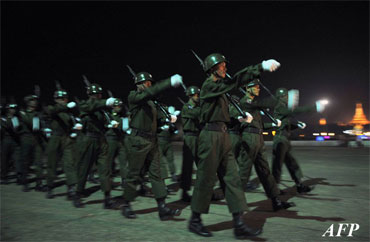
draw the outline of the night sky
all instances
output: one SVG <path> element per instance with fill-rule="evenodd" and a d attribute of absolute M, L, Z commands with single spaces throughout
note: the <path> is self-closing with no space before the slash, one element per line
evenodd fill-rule
<path fill-rule="evenodd" d="M 55 89 L 55 80 L 61 81 L 63 87 L 69 91 L 71 97 L 86 98 L 85 90 L 81 75 L 85 74 L 91 81 L 101 84 L 104 90 L 110 89 L 116 97 L 120 97 L 126 102 L 129 91 L 135 88 L 132 77 L 124 65 L 129 64 L 136 71 L 149 71 L 157 81 L 177 73 L 183 76 L 185 85 L 200 85 L 206 79 L 201 67 L 190 51 L 194 50 L 203 58 L 214 52 L 219 52 L 225 55 L 229 61 L 228 72 L 232 74 L 247 65 L 256 64 L 272 57 L 281 63 L 281 68 L 276 72 L 262 74 L 261 80 L 273 92 L 280 87 L 300 89 L 300 105 L 308 105 L 321 98 L 326 98 L 331 102 L 324 114 L 303 115 L 304 120 L 308 123 L 316 122 L 322 116 L 326 117 L 329 123 L 341 121 L 348 122 L 353 116 L 356 102 L 363 102 L 365 114 L 369 117 L 369 2 L 197 2 L 43 2 L 1 2 L 1 97 L 14 95 L 20 104 L 24 96 L 32 93 L 34 84 L 39 84 L 41 88 L 42 102 L 52 103 L 52 95 Z M 166 92 L 164 100 L 180 109 L 182 107 L 176 96 L 186 98 L 181 88 Z"/>

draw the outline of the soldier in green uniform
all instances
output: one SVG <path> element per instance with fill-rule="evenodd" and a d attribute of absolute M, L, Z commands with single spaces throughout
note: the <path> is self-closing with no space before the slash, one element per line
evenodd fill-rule
<path fill-rule="evenodd" d="M 121 182 L 123 188 L 124 180 L 126 179 L 128 172 L 128 166 L 126 146 L 124 145 L 124 141 L 126 137 L 126 132 L 129 127 L 125 127 L 125 118 L 122 112 L 123 108 L 123 103 L 121 99 L 117 98 L 114 102 L 112 110 L 110 113 L 112 123 L 108 125 L 108 129 L 105 135 L 107 139 L 108 145 L 108 159 L 110 163 L 109 167 L 111 167 L 113 172 L 115 159 L 118 158 L 120 171 Z"/>
<path fill-rule="evenodd" d="M 142 169 L 148 171 L 153 193 L 158 204 L 159 216 L 162 221 L 174 216 L 180 215 L 180 211 L 171 209 L 165 204 L 165 199 L 167 195 L 166 187 L 160 173 L 160 157 L 157 134 L 157 130 L 160 123 L 155 97 L 160 93 L 166 90 L 171 86 L 176 87 L 182 84 L 182 77 L 177 74 L 152 86 L 153 77 L 147 72 L 141 72 L 135 75 L 135 83 L 138 90 L 131 91 L 128 97 L 128 103 L 130 115 L 130 123 L 131 133 L 127 138 L 129 168 L 129 172 L 125 183 L 123 196 L 124 202 L 122 209 L 122 215 L 132 219 L 137 217 L 132 209 L 130 204 L 137 196 L 136 186 L 142 183 Z"/>
<path fill-rule="evenodd" d="M 7 177 L 10 170 L 11 165 L 11 161 L 13 161 L 14 165 L 17 175 L 18 182 L 20 182 L 20 175 L 21 173 L 19 160 L 20 150 L 20 138 L 18 133 L 20 128 L 20 123 L 17 112 L 18 106 L 15 102 L 9 102 L 5 107 L 6 111 L 5 116 L 1 118 L 1 184 L 8 184 L 9 182 L 8 177 Z"/>
<path fill-rule="evenodd" d="M 199 100 L 200 89 L 196 86 L 191 86 L 186 89 L 186 94 L 189 98 L 188 102 L 184 104 L 181 112 L 181 116 L 183 128 L 184 136 L 183 153 L 183 159 L 181 176 L 180 181 L 180 187 L 182 190 L 182 200 L 185 202 L 191 202 L 191 197 L 188 193 L 191 187 L 193 170 L 193 162 L 197 165 L 198 161 L 197 149 L 198 147 L 198 138 L 201 128 L 199 122 L 200 113 Z"/>
<path fill-rule="evenodd" d="M 35 191 L 44 191 L 43 178 L 43 164 L 42 159 L 44 148 L 46 138 L 42 132 L 42 126 L 41 122 L 42 116 L 38 109 L 38 101 L 39 97 L 35 95 L 29 95 L 24 98 L 26 105 L 26 109 L 20 112 L 20 120 L 21 125 L 19 133 L 21 142 L 20 154 L 21 174 L 21 182 L 23 185 L 23 191 L 28 193 L 29 189 L 28 184 L 29 182 L 27 178 L 29 174 L 29 169 L 32 164 L 35 165 L 36 177 L 36 184 Z"/>
<path fill-rule="evenodd" d="M 96 163 L 100 182 L 101 189 L 104 193 L 104 203 L 103 208 L 108 209 L 113 208 L 114 204 L 110 197 L 111 187 L 111 169 L 107 154 L 108 154 L 108 144 L 105 135 L 106 127 L 114 121 L 110 119 L 107 113 L 109 108 L 113 106 L 115 98 L 111 97 L 107 99 L 102 99 L 102 87 L 94 82 L 87 87 L 87 94 L 89 98 L 79 103 L 79 106 L 81 114 L 81 118 L 84 126 L 83 133 L 77 144 L 79 148 L 78 171 L 77 200 L 79 200 L 81 195 L 84 191 L 86 180 L 93 163 Z"/>
<path fill-rule="evenodd" d="M 196 182 L 191 203 L 192 215 L 188 227 L 190 231 L 205 237 L 213 236 L 203 225 L 201 221 L 201 213 L 208 213 L 214 185 L 216 180 L 216 173 L 220 173 L 226 185 L 225 190 L 225 196 L 229 210 L 233 216 L 234 234 L 236 238 L 243 238 L 247 236 L 255 236 L 261 233 L 262 229 L 253 229 L 249 227 L 244 223 L 242 218 L 243 212 L 247 210 L 247 206 L 244 192 L 243 192 L 235 158 L 232 151 L 231 142 L 227 129 L 227 125 L 230 121 L 228 104 L 229 102 L 226 93 L 239 86 L 244 84 L 260 75 L 262 70 L 268 70 L 272 71 L 276 69 L 279 63 L 274 60 L 264 61 L 265 65 L 261 64 L 246 67 L 237 73 L 230 80 L 226 79 L 226 60 L 224 56 L 220 54 L 211 54 L 204 60 L 204 71 L 208 74 L 208 78 L 203 83 L 200 94 L 200 104 L 201 110 L 200 117 L 200 121 L 204 126 L 199 135 L 199 140 L 198 155 L 199 159 Z M 241 122 L 251 122 L 252 117 L 246 113 L 246 118 Z"/>
<path fill-rule="evenodd" d="M 52 133 L 47 145 L 47 153 L 48 157 L 47 170 L 47 192 L 46 197 L 49 199 L 54 198 L 53 190 L 58 161 L 60 158 L 63 165 L 63 169 L 66 176 L 67 194 L 67 199 L 77 202 L 76 197 L 77 171 L 77 156 L 76 137 L 77 135 L 74 131 L 74 129 L 81 130 L 83 125 L 77 122 L 75 116 L 77 115 L 76 104 L 75 102 L 68 102 L 68 94 L 64 89 L 59 89 L 54 92 L 55 105 L 50 105 L 46 107 L 46 112 L 51 120 L 51 127 Z"/>
<path fill-rule="evenodd" d="M 272 175 L 267 161 L 265 157 L 265 147 L 262 133 L 263 129 L 267 129 L 281 125 L 281 120 L 276 120 L 277 123 L 263 123 L 261 115 L 261 109 L 263 108 L 274 107 L 276 100 L 272 99 L 266 99 L 258 101 L 255 98 L 259 96 L 260 91 L 259 80 L 257 79 L 248 83 L 246 87 L 246 95 L 241 100 L 242 109 L 251 113 L 254 118 L 251 124 L 242 124 L 242 148 L 240 156 L 240 173 L 243 185 L 247 184 L 253 164 L 254 166 L 258 177 L 264 188 L 266 195 L 271 199 L 273 210 L 275 211 L 288 208 L 294 205 L 293 203 L 283 202 L 278 196 L 280 192 L 276 183 Z"/>
<path fill-rule="evenodd" d="M 299 193 L 303 193 L 311 191 L 313 187 L 302 184 L 301 180 L 303 176 L 302 172 L 298 163 L 291 153 L 291 145 L 289 140 L 291 133 L 291 131 L 298 128 L 302 129 L 306 128 L 306 124 L 293 118 L 296 114 L 315 111 L 323 113 L 325 105 L 323 105 L 321 101 L 317 101 L 315 105 L 309 106 L 296 107 L 292 110 L 288 108 L 288 90 L 285 88 L 277 88 L 275 96 L 279 101 L 274 110 L 274 116 L 282 121 L 282 125 L 276 129 L 276 134 L 273 140 L 273 154 L 272 173 L 277 183 L 280 183 L 282 166 L 284 162 L 292 178 L 296 184 L 297 192 Z"/>

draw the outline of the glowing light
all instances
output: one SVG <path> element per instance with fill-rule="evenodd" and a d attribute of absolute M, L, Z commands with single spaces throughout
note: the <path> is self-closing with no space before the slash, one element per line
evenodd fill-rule
<path fill-rule="evenodd" d="M 370 132 L 365 132 L 364 135 L 369 136 L 370 136 Z"/>
<path fill-rule="evenodd" d="M 324 136 L 324 139 L 330 139 L 330 136 Z"/>
<path fill-rule="evenodd" d="M 335 133 L 328 133 L 329 136 L 335 136 Z"/>
<path fill-rule="evenodd" d="M 320 135 L 323 136 L 327 136 L 327 132 L 321 132 Z"/>
<path fill-rule="evenodd" d="M 304 134 L 300 134 L 299 137 L 305 137 L 305 135 Z"/>
<path fill-rule="evenodd" d="M 263 135 L 268 135 L 268 132 L 263 132 Z"/>
<path fill-rule="evenodd" d="M 326 99 L 321 100 L 319 101 L 324 105 L 330 104 L 328 103 L 330 102 Z"/>
<path fill-rule="evenodd" d="M 317 138 L 316 136 L 316 141 L 320 141 L 318 142 L 323 141 L 324 141 L 324 137 L 320 136 L 318 136 Z"/>
<path fill-rule="evenodd" d="M 319 120 L 319 124 L 322 125 L 326 125 L 327 123 L 325 118 L 322 118 Z"/>
<path fill-rule="evenodd" d="M 276 132 L 274 129 L 272 132 L 273 137 L 274 135 L 275 137 Z"/>
<path fill-rule="evenodd" d="M 313 136 L 319 136 L 321 134 L 317 133 L 313 133 Z"/>

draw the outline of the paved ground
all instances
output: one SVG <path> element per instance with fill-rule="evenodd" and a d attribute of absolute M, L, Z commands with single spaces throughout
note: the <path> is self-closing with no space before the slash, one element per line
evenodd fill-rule
<path fill-rule="evenodd" d="M 255 192 L 246 194 L 250 212 L 243 216 L 247 224 L 254 227 L 263 227 L 264 232 L 252 241 L 369 241 L 369 148 L 360 149 L 332 147 L 295 147 L 294 152 L 301 165 L 306 176 L 306 183 L 316 185 L 315 190 L 308 195 L 297 195 L 286 169 L 284 168 L 283 183 L 279 186 L 288 193 L 281 198 L 296 203 L 297 207 L 291 208 L 285 211 L 272 212 L 270 202 L 266 198 L 261 188 Z M 1 185 L 1 241 L 8 241 L 16 240 L 21 241 L 234 241 L 231 218 L 224 201 L 216 202 L 211 205 L 210 213 L 203 216 L 204 224 L 213 232 L 214 236 L 210 238 L 200 237 L 187 231 L 187 224 L 190 214 L 190 207 L 179 200 L 180 192 L 170 195 L 167 201 L 171 206 L 183 208 L 182 215 L 174 220 L 161 222 L 158 217 L 155 201 L 149 197 L 138 197 L 133 206 L 139 216 L 136 220 L 128 220 L 122 216 L 119 209 L 113 210 L 102 210 L 102 193 L 98 191 L 93 193 L 83 201 L 87 204 L 85 208 L 75 209 L 65 198 L 65 186 L 61 185 L 56 189 L 57 197 L 48 201 L 43 193 L 32 191 L 27 193 L 21 192 L 21 187 L 13 183 L 9 185 Z M 348 229 L 343 232 L 341 237 L 321 237 L 333 223 L 335 236 L 340 223 L 356 223 L 360 226 L 359 230 L 353 232 L 353 237 L 347 237 Z M 180 170 L 180 146 L 176 146 L 176 161 Z M 122 190 L 118 187 L 113 192 L 113 196 L 118 198 L 122 194 Z M 88 188 L 92 191 L 96 190 L 96 185 L 90 183 Z M 268 156 L 271 161 L 271 148 L 268 147 Z M 175 183 L 171 187 L 176 188 Z"/>

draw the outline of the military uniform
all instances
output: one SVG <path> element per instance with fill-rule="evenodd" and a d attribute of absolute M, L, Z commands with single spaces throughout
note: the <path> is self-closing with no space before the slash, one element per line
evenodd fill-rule
<path fill-rule="evenodd" d="M 240 153 L 240 176 L 244 187 L 249 180 L 252 167 L 254 164 L 257 175 L 263 186 L 267 196 L 271 198 L 277 197 L 279 194 L 279 190 L 272 175 L 267 161 L 265 157 L 265 149 L 263 135 L 262 136 L 263 129 L 267 129 L 272 128 L 272 123 L 263 123 L 260 111 L 260 107 L 269 107 L 274 105 L 274 101 L 269 99 L 266 101 L 258 102 L 245 96 L 240 101 L 242 109 L 252 114 L 253 120 L 250 124 L 244 123 L 242 125 L 242 149 Z"/>
<path fill-rule="evenodd" d="M 42 132 L 41 115 L 38 111 L 34 111 L 30 109 L 25 110 L 20 112 L 21 126 L 19 131 L 21 143 L 20 153 L 21 155 L 20 159 L 22 174 L 21 181 L 24 186 L 24 191 L 29 191 L 27 178 L 29 173 L 29 169 L 32 164 L 35 165 L 36 179 L 36 190 L 41 191 L 43 190 L 42 178 L 44 178 L 43 171 L 43 153 L 45 146 L 46 138 Z"/>
<path fill-rule="evenodd" d="M 19 118 L 15 115 L 10 116 L 8 115 L 1 118 L 1 179 L 4 183 L 8 182 L 7 176 L 10 170 L 11 165 L 11 161 L 13 161 L 16 172 L 18 178 L 20 178 L 21 170 L 21 165 L 19 161 L 20 151 L 20 138 L 18 132 L 19 132 L 20 124 Z"/>
<path fill-rule="evenodd" d="M 297 185 L 301 183 L 301 179 L 303 175 L 299 165 L 296 160 L 291 153 L 291 145 L 289 139 L 292 130 L 298 128 L 297 121 L 294 121 L 292 118 L 295 114 L 315 111 L 315 106 L 296 107 L 293 111 L 289 110 L 286 104 L 280 101 L 276 106 L 274 112 L 275 118 L 282 120 L 282 125 L 276 129 L 276 133 L 273 140 L 273 156 L 272 173 L 277 183 L 280 183 L 282 166 L 284 162 L 292 178 Z"/>
<path fill-rule="evenodd" d="M 51 191 L 53 188 L 56 175 L 58 160 L 61 159 L 63 165 L 63 169 L 66 176 L 66 183 L 68 187 L 68 198 L 72 199 L 75 194 L 75 186 L 77 183 L 77 155 L 76 138 L 77 134 L 73 132 L 73 128 L 76 124 L 76 120 L 70 108 L 65 104 L 56 103 L 55 105 L 49 105 L 46 109 L 46 111 L 50 117 L 52 133 L 47 145 L 47 153 L 48 157 L 47 170 L 47 183 L 48 191 L 47 198 L 52 198 L 53 196 Z"/>
<path fill-rule="evenodd" d="M 228 125 L 228 132 L 230 136 L 232 148 L 232 151 L 239 165 L 239 161 L 238 159 L 241 147 L 241 134 L 240 132 L 241 124 L 238 119 L 239 116 L 242 116 L 232 104 L 229 104 L 230 122 Z"/>
<path fill-rule="evenodd" d="M 159 150 L 161 155 L 160 157 L 161 161 L 161 177 L 164 179 L 168 177 L 168 170 L 169 170 L 173 181 L 175 181 L 176 175 L 176 169 L 174 161 L 174 153 L 173 148 L 171 142 L 171 136 L 175 131 L 174 132 L 174 127 L 170 127 L 167 123 L 160 128 L 158 135 Z M 167 170 L 167 166 L 168 164 L 168 168 Z"/>

